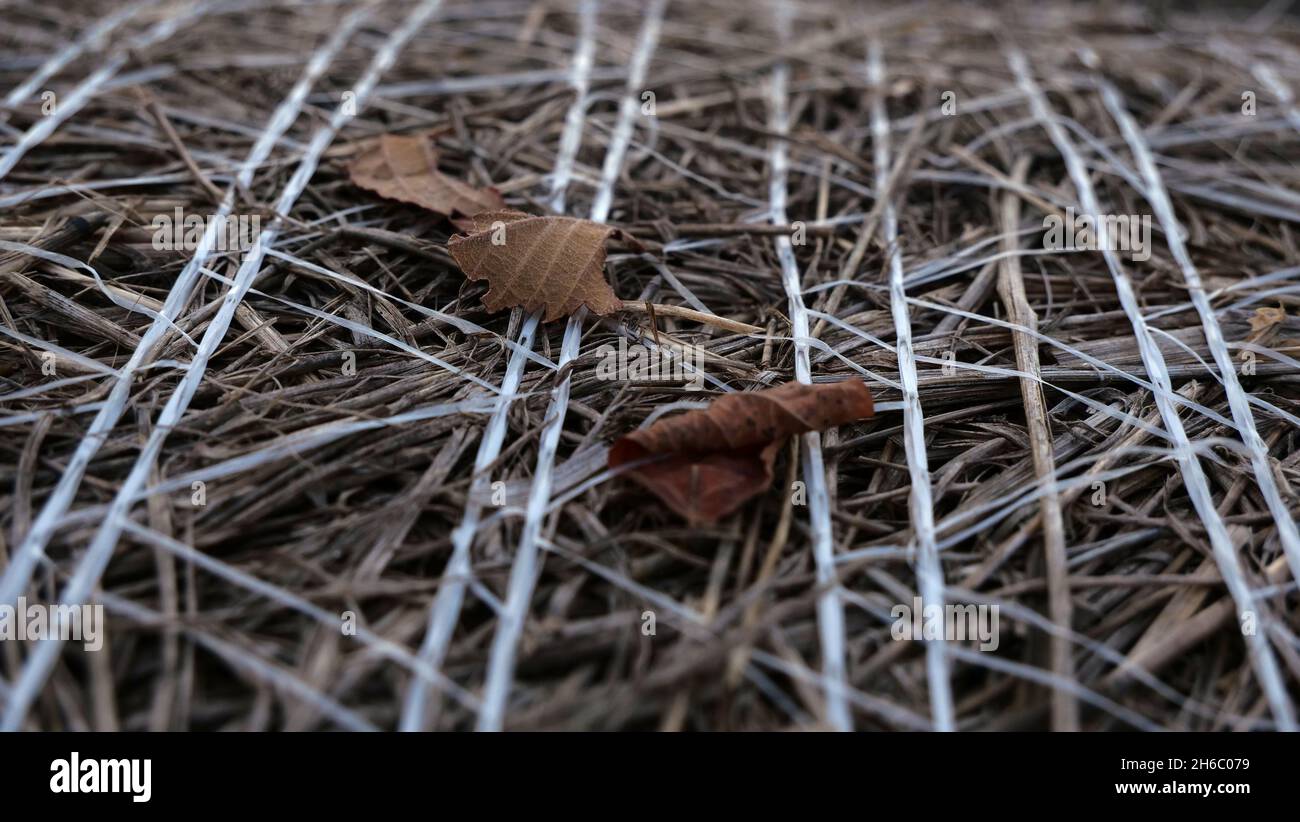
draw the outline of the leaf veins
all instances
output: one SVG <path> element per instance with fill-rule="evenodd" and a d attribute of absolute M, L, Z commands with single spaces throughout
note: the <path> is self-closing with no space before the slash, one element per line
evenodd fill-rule
<path fill-rule="evenodd" d="M 605 241 L 619 230 L 587 220 L 554 216 L 536 216 L 514 211 L 488 211 L 457 222 L 469 235 L 452 237 L 447 244 L 449 252 L 471 280 L 487 280 L 489 288 L 483 299 L 490 312 L 518 306 L 530 312 L 543 311 L 546 322 L 572 314 L 584 305 L 596 314 L 606 315 L 619 310 L 622 304 L 604 277 Z"/>

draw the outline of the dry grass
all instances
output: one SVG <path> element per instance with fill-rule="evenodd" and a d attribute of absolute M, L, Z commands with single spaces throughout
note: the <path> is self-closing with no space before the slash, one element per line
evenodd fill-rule
<path fill-rule="evenodd" d="M 582 2 L 145 2 L 26 89 L 39 67 L 126 2 L 7 6 L 0 86 L 16 89 L 0 122 L 0 452 L 0 600 L 95 599 L 109 611 L 107 650 L 0 644 L 4 726 L 37 729 L 497 728 L 522 729 L 1239 729 L 1292 727 L 1300 672 L 1295 512 L 1300 509 L 1300 322 L 1297 318 L 1300 114 L 1300 27 L 1276 10 L 1195 13 L 1110 4 L 1105 14 L 1062 2 L 981 11 L 947 4 L 667 3 Z M 619 297 L 710 313 L 765 329 L 756 335 L 658 311 L 656 338 L 705 348 L 707 387 L 598 380 L 596 348 L 622 336 L 655 344 L 645 311 L 542 325 L 521 315 L 491 315 L 444 249 L 450 225 L 351 186 L 345 165 L 369 135 L 435 129 L 445 171 L 501 190 L 512 208 L 603 219 L 640 237 L 649 253 L 614 247 L 607 271 Z M 785 381 L 866 378 L 884 409 L 875 419 L 792 444 L 770 493 L 718 527 L 691 530 L 603 464 L 606 445 L 663 407 Z M 1043 217 L 1095 201 L 1102 213 L 1151 215 L 1151 258 L 1044 249 Z M 893 642 L 890 609 L 920 593 L 931 601 L 1000 604 L 1001 644 Z M 215 213 L 223 202 L 275 230 L 263 255 L 154 249 L 154 216 Z M 1281 322 L 1251 325 L 1259 308 L 1281 308 Z"/>

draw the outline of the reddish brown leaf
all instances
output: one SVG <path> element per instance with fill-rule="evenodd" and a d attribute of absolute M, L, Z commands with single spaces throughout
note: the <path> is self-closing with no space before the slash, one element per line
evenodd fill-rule
<path fill-rule="evenodd" d="M 437 152 L 426 135 L 383 135 L 368 145 L 350 165 L 349 171 L 352 183 L 387 198 L 415 205 L 445 216 L 503 209 L 504 201 L 494 188 L 480 189 L 441 173 L 437 166 Z"/>
<path fill-rule="evenodd" d="M 566 217 L 535 216 L 513 211 L 495 211 L 476 214 L 464 222 L 469 236 L 453 236 L 447 248 L 470 280 L 487 280 L 490 287 L 483 299 L 490 312 L 520 306 L 530 312 L 545 310 L 545 322 L 576 312 L 583 305 L 597 314 L 608 314 L 621 309 L 621 303 L 604 277 L 605 241 L 618 230 L 590 221 Z"/>
<path fill-rule="evenodd" d="M 610 449 L 608 463 L 611 468 L 648 457 L 668 455 L 663 459 L 630 469 L 629 475 L 692 524 L 717 522 L 771 485 L 774 459 L 782 444 L 792 435 L 825 429 L 873 415 L 874 408 L 871 393 L 863 381 L 850 380 L 831 384 L 790 383 L 765 391 L 729 394 L 714 400 L 708 408 L 666 418 L 620 439 Z"/>

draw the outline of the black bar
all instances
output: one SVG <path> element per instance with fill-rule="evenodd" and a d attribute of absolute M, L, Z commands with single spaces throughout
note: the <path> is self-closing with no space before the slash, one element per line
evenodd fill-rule
<path fill-rule="evenodd" d="M 511 799 L 560 806 L 590 802 L 606 817 L 627 806 L 643 811 L 662 802 L 668 810 L 690 807 L 694 795 L 741 807 L 785 799 L 819 806 L 832 800 L 849 812 L 881 813 L 897 802 L 925 813 L 935 810 L 1038 812 L 1096 806 L 1157 808 L 1194 802 L 1218 811 L 1258 802 L 1279 806 L 1293 796 L 1292 740 L 1282 735 L 1137 734 L 1063 735 L 1006 733 L 973 735 L 889 734 L 614 735 L 540 734 L 471 735 L 247 734 L 32 734 L 0 737 L 0 763 L 7 807 L 22 800 L 42 809 L 67 809 L 248 811 L 267 804 L 300 810 L 439 808 L 438 816 L 462 805 L 466 814 L 485 799 L 491 808 Z M 52 792 L 52 782 L 68 772 L 75 751 L 81 773 L 105 774 L 104 766 L 87 766 L 87 760 L 142 760 L 149 759 L 149 800 L 137 803 L 127 789 L 117 793 Z M 1192 793 L 1188 785 L 1210 785 L 1213 794 Z"/>

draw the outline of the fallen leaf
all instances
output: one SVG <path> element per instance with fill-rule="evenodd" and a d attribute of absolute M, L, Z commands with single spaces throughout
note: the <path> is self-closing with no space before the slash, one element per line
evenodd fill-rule
<path fill-rule="evenodd" d="M 415 205 L 448 217 L 458 214 L 468 215 L 480 212 L 502 209 L 505 201 L 494 188 L 480 189 L 441 173 L 437 166 L 438 153 L 426 135 L 393 135 L 389 134 L 372 141 L 349 166 L 349 175 L 354 184 L 387 198 Z"/>
<path fill-rule="evenodd" d="M 1254 314 L 1249 320 L 1251 331 L 1257 334 L 1273 326 L 1284 322 L 1287 318 L 1286 312 L 1282 308 L 1262 307 L 1256 310 Z"/>
<path fill-rule="evenodd" d="M 605 315 L 619 310 L 623 306 L 604 277 L 605 242 L 612 234 L 623 232 L 602 224 L 576 218 L 532 215 L 505 210 L 478 213 L 460 222 L 468 236 L 453 236 L 448 243 L 448 250 L 470 280 L 487 280 L 490 287 L 483 299 L 490 312 L 518 306 L 531 313 L 545 309 L 544 321 L 572 314 L 584 305 L 596 314 Z"/>
<path fill-rule="evenodd" d="M 824 429 L 872 416 L 875 409 L 869 388 L 858 379 L 840 382 L 808 385 L 796 382 L 763 391 L 727 394 L 713 401 L 708 408 L 669 417 L 617 440 L 609 451 L 608 464 L 612 468 L 649 457 L 667 455 L 662 459 L 630 469 L 629 475 L 692 524 L 717 522 L 771 485 L 775 455 L 791 435 Z"/>

